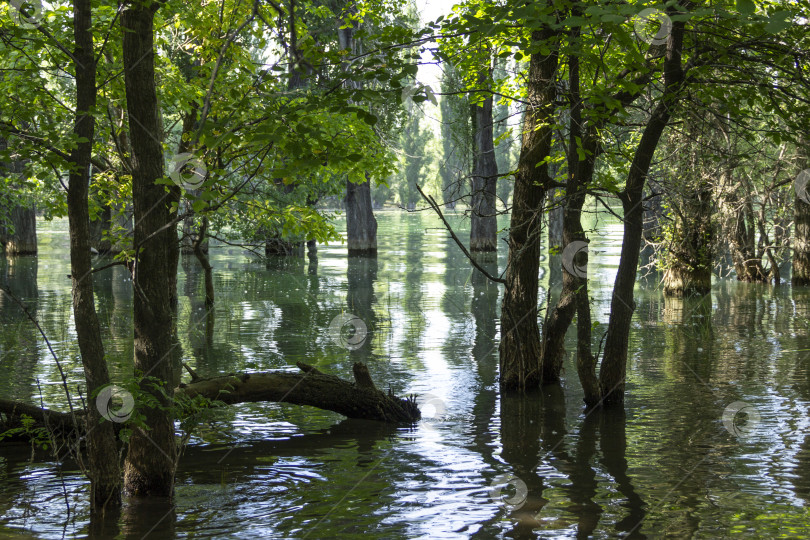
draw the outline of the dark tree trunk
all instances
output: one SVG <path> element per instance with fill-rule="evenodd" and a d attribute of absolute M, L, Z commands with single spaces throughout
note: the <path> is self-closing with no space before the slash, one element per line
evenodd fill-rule
<path fill-rule="evenodd" d="M 88 200 L 90 164 L 95 125 L 92 113 L 96 103 L 96 68 L 93 47 L 91 0 L 76 0 L 73 4 L 74 18 L 76 89 L 77 96 L 74 134 L 83 140 L 70 153 L 71 166 L 67 196 L 68 208 L 73 307 L 77 337 L 87 386 L 87 393 L 91 400 L 87 417 L 87 444 L 92 508 L 97 511 L 120 505 L 121 482 L 115 433 L 111 422 L 102 420 L 101 412 L 92 399 L 100 389 L 111 383 L 105 359 L 100 327 L 95 307 L 93 281 L 91 269 L 89 205 Z"/>
<path fill-rule="evenodd" d="M 34 205 L 28 206 L 22 206 L 16 205 L 11 208 L 9 218 L 10 223 L 8 228 L 0 234 L 0 243 L 3 244 L 6 255 L 14 256 L 19 255 L 37 255 L 36 212 Z"/>
<path fill-rule="evenodd" d="M 631 318 L 635 308 L 633 294 L 637 271 L 643 230 L 643 191 L 653 156 L 675 106 L 683 84 L 683 70 L 681 64 L 681 54 L 683 43 L 684 21 L 675 21 L 667 41 L 664 68 L 665 89 L 646 126 L 636 149 L 628 176 L 625 189 L 620 195 L 624 213 L 624 230 L 619 267 L 615 280 L 604 353 L 599 375 L 603 404 L 607 406 L 623 404 Z"/>
<path fill-rule="evenodd" d="M 204 271 L 205 297 L 205 306 L 210 314 L 214 305 L 215 295 L 213 281 L 212 268 L 207 254 L 207 250 L 203 250 L 203 245 L 207 243 L 207 234 L 208 221 L 207 217 L 203 217 L 201 225 L 197 236 L 193 244 L 192 250 L 200 263 Z"/>
<path fill-rule="evenodd" d="M 140 5 L 123 10 L 122 17 L 124 71 L 133 165 L 134 241 L 136 252 L 134 295 L 135 373 L 142 377 L 139 390 L 152 396 L 156 405 L 139 404 L 149 430 L 135 427 L 130 438 L 124 472 L 125 489 L 134 496 L 171 496 L 173 492 L 174 470 L 176 455 L 173 419 L 169 409 L 173 392 L 172 377 L 172 350 L 173 304 L 176 294 L 171 291 L 176 279 L 176 265 L 179 252 L 175 228 L 171 224 L 171 205 L 174 195 L 164 186 L 155 182 L 163 176 L 162 132 L 159 118 L 154 69 L 153 22 L 157 4 L 147 7 Z"/>
<path fill-rule="evenodd" d="M 366 181 L 359 183 L 354 183 L 347 179 L 347 190 L 345 199 L 347 226 L 347 246 L 349 255 L 376 256 L 377 252 L 377 222 L 372 209 L 372 201 L 369 177 L 366 174 Z M 341 21 L 341 23 L 348 23 L 346 28 L 338 28 L 338 38 L 340 48 L 349 51 L 351 57 L 361 52 L 354 34 L 356 30 L 355 23 L 347 21 Z M 356 11 L 352 6 L 346 9 L 350 14 Z M 351 82 L 347 84 L 360 84 Z"/>
<path fill-rule="evenodd" d="M 543 45 L 551 50 L 545 56 L 538 52 L 531 55 L 529 69 L 527 94 L 528 106 L 525 112 L 521 153 L 515 178 L 504 295 L 501 312 L 500 383 L 503 390 L 520 391 L 536 387 L 541 383 L 540 354 L 540 339 L 537 319 L 539 263 L 543 203 L 550 181 L 546 159 L 550 152 L 551 146 L 555 91 L 555 76 L 558 59 L 558 31 L 547 27 L 531 34 L 536 46 Z"/>
<path fill-rule="evenodd" d="M 483 101 L 481 105 L 471 105 L 471 113 L 474 130 L 474 163 L 473 168 L 470 243 L 470 252 L 497 252 L 496 186 L 498 173 L 493 136 L 493 98 L 490 93 Z"/>
<path fill-rule="evenodd" d="M 347 222 L 347 242 L 349 255 L 370 256 L 377 256 L 377 222 L 371 207 L 370 180 L 365 181 L 357 184 L 347 180 L 346 210 Z"/>
<path fill-rule="evenodd" d="M 564 207 L 565 201 L 563 198 L 561 189 L 558 188 L 553 190 L 553 193 L 551 197 L 550 208 L 548 215 L 548 242 L 549 250 L 559 250 L 564 247 L 563 236 Z"/>

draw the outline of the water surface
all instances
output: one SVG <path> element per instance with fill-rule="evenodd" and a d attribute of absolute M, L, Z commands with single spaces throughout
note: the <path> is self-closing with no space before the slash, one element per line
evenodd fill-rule
<path fill-rule="evenodd" d="M 196 431 L 184 452 L 177 474 L 176 507 L 171 511 L 163 501 L 128 501 L 116 525 L 93 536 L 229 538 L 389 538 L 720 537 L 735 533 L 758 537 L 810 537 L 810 465 L 808 325 L 810 290 L 715 281 L 711 295 L 701 299 L 664 299 L 656 274 L 638 282 L 631 339 L 625 412 L 584 412 L 572 356 L 567 356 L 564 385 L 526 397 L 501 397 L 497 383 L 500 290 L 475 273 L 435 218 L 427 213 L 379 212 L 379 258 L 347 260 L 344 245 L 320 246 L 316 258 L 261 263 L 232 247 L 213 246 L 211 253 L 217 297 L 214 328 L 207 328 L 201 270 L 194 258 L 184 258 L 179 272 L 179 327 L 184 360 L 201 375 L 295 368 L 297 360 L 350 379 L 352 362 L 365 361 L 378 385 L 400 394 L 419 394 L 426 418 L 416 426 L 395 428 L 311 408 L 274 404 L 243 404 L 222 409 Z M 86 481 L 73 462 L 59 464 L 42 452 L 32 464 L 30 447 L 0 447 L 0 536 L 70 538 L 91 536 Z M 0 280 L 21 297 L 43 327 L 74 392 L 83 382 L 71 311 L 66 223 L 40 222 L 41 254 L 36 258 L 0 259 Z M 67 410 L 59 370 L 37 330 L 7 298 L 0 298 L 0 395 Z M 132 288 L 125 269 L 117 267 L 96 274 L 97 304 L 114 381 L 124 382 L 132 370 Z M 601 218 L 591 236 L 589 272 L 597 350 L 606 325 L 621 238 L 621 226 Z M 341 313 L 355 314 L 369 331 L 361 348 L 349 352 L 330 339 L 329 325 Z M 560 257 L 544 257 L 539 301 L 543 305 L 559 291 Z M 506 260 L 502 250 L 497 267 L 502 271 Z M 463 238 L 466 223 L 455 217 Z"/>

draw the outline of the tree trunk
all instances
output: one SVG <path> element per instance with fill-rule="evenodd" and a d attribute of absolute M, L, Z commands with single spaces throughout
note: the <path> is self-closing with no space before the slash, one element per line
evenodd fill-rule
<path fill-rule="evenodd" d="M 171 358 L 173 317 L 172 306 L 175 296 L 171 290 L 177 276 L 170 275 L 172 267 L 176 268 L 177 236 L 170 220 L 172 195 L 165 186 L 156 183 L 163 175 L 162 131 L 160 125 L 154 70 L 153 22 L 157 4 L 146 7 L 140 4 L 124 10 L 122 16 L 124 72 L 133 166 L 134 240 L 136 255 L 134 287 L 134 325 L 135 373 L 141 377 L 140 390 L 155 400 L 155 405 L 140 404 L 139 408 L 149 429 L 133 428 L 125 463 L 124 475 L 125 489 L 134 496 L 171 496 L 173 492 L 174 470 L 176 455 L 173 418 L 169 409 L 173 391 Z"/>
<path fill-rule="evenodd" d="M 558 31 L 546 27 L 531 34 L 536 47 L 542 45 L 551 49 L 547 54 L 533 53 L 530 59 L 527 93 L 528 106 L 525 112 L 521 153 L 515 178 L 504 295 L 501 312 L 500 383 L 504 391 L 521 391 L 536 387 L 541 383 L 539 330 L 537 321 L 539 260 L 544 198 L 550 182 L 547 161 L 551 146 L 555 91 L 555 76 L 558 59 Z"/>
<path fill-rule="evenodd" d="M 88 198 L 90 164 L 95 125 L 92 113 L 96 103 L 96 67 L 93 49 L 91 0 L 77 0 L 73 3 L 74 15 L 76 90 L 77 97 L 74 134 L 82 139 L 71 152 L 71 166 L 67 196 L 68 208 L 73 307 L 77 337 L 87 386 L 87 393 L 91 400 L 87 417 L 87 441 L 92 508 L 97 511 L 102 510 L 108 505 L 114 507 L 120 505 L 120 473 L 115 435 L 111 421 L 102 421 L 102 414 L 93 399 L 101 388 L 111 383 L 105 359 L 100 327 L 95 307 L 90 247 L 90 228 Z"/>
<path fill-rule="evenodd" d="M 560 187 L 553 190 L 551 197 L 550 209 L 548 215 L 548 244 L 549 250 L 559 250 L 564 247 L 563 236 L 564 208 L 565 202 Z"/>
<path fill-rule="evenodd" d="M 10 256 L 23 255 L 37 255 L 36 212 L 34 205 L 26 206 L 14 205 L 11 210 L 9 218 L 11 230 L 7 233 L 4 230 L 0 238 L 0 242 L 4 245 L 5 253 Z"/>
<path fill-rule="evenodd" d="M 218 400 L 226 404 L 235 404 L 247 402 L 275 402 L 311 406 L 340 413 L 350 418 L 366 419 L 390 423 L 414 423 L 422 417 L 413 397 L 397 398 L 393 393 L 380 391 L 373 382 L 365 364 L 356 361 L 353 366 L 354 381 L 345 380 L 336 376 L 322 373 L 313 366 L 298 362 L 300 373 L 278 371 L 274 372 L 232 374 L 201 379 L 193 370 L 191 383 L 179 384 L 174 393 L 177 399 L 189 399 L 199 396 L 209 400 Z M 0 411 L 12 422 L 16 422 L 24 415 L 30 416 L 41 426 L 47 425 L 68 433 L 73 427 L 73 420 L 70 413 L 52 411 L 12 400 L 0 399 Z M 86 416 L 86 411 L 79 411 L 76 416 Z"/>
<path fill-rule="evenodd" d="M 347 180 L 346 210 L 347 222 L 347 238 L 348 252 L 350 256 L 377 256 L 377 222 L 371 207 L 370 181 L 368 179 L 364 182 L 357 184 Z"/>
<path fill-rule="evenodd" d="M 798 286 L 803 286 L 810 285 L 810 205 L 798 196 L 795 199 L 795 227 L 794 225 L 795 235 L 793 247 L 792 272 L 792 284 Z"/>
<path fill-rule="evenodd" d="M 801 145 L 800 166 L 805 170 L 801 173 L 806 181 L 800 186 L 801 191 L 794 199 L 794 207 L 795 235 L 793 247 L 792 270 L 791 274 L 792 284 L 798 286 L 810 285 L 810 196 L 810 170 L 806 168 L 810 162 L 807 157 L 810 152 L 807 147 L 810 142 L 810 138 L 804 138 Z"/>
<path fill-rule="evenodd" d="M 377 221 L 373 214 L 370 181 L 366 174 L 366 181 L 359 183 L 354 183 L 347 179 L 347 189 L 345 201 L 346 208 L 348 255 L 377 256 Z M 348 27 L 338 29 L 339 48 L 349 51 L 351 57 L 361 52 L 354 35 L 356 30 L 355 23 L 348 20 L 341 20 L 341 24 Z M 349 14 L 355 13 L 356 9 L 352 6 L 346 8 Z M 350 82 L 346 84 L 360 84 Z"/>
<path fill-rule="evenodd" d="M 712 214 L 713 210 L 712 191 L 709 186 L 705 186 L 686 199 L 675 217 L 672 241 L 668 253 L 664 256 L 667 263 L 663 278 L 664 282 L 664 294 L 669 296 L 700 295 L 708 294 L 711 290 L 713 233 L 712 228 Z"/>
<path fill-rule="evenodd" d="M 470 241 L 470 252 L 497 252 L 496 186 L 498 173 L 493 136 L 493 98 L 490 93 L 483 101 L 481 105 L 471 105 L 471 113 L 474 129 L 474 154 Z"/>
<path fill-rule="evenodd" d="M 681 52 L 683 44 L 684 21 L 675 21 L 667 42 L 666 56 L 664 62 L 664 75 L 665 87 L 658 104 L 653 111 L 636 149 L 627 179 L 625 190 L 620 195 L 624 213 L 624 230 L 619 267 L 615 280 L 604 353 L 599 375 L 603 404 L 607 406 L 623 404 L 631 318 L 635 308 L 633 294 L 636 277 L 643 230 L 643 191 L 651 162 L 661 136 L 669 121 L 683 83 L 683 72 L 681 64 Z"/>

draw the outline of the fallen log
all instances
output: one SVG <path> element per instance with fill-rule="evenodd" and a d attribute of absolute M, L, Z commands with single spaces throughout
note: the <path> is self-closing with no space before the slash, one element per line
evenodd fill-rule
<path fill-rule="evenodd" d="M 382 391 L 375 386 L 365 365 L 359 362 L 353 365 L 354 382 L 323 373 L 313 366 L 298 362 L 300 373 L 274 372 L 232 374 L 203 379 L 187 367 L 193 379 L 188 383 L 181 383 L 175 390 L 175 396 L 181 399 L 200 397 L 226 404 L 234 404 L 246 402 L 275 402 L 310 406 L 339 413 L 349 418 L 373 420 L 389 423 L 413 423 L 419 420 L 421 415 L 413 396 L 403 399 Z M 37 426 L 72 428 L 74 421 L 70 414 L 41 408 L 13 400 L 0 399 L 0 411 L 6 418 L 6 422 L 0 422 L 0 432 L 18 424 L 22 414 L 35 419 Z M 79 424 L 83 426 L 84 411 L 76 411 L 76 416 Z"/>
<path fill-rule="evenodd" d="M 301 373 L 280 372 L 248 373 L 215 377 L 206 379 L 198 378 L 187 384 L 181 384 L 175 393 L 191 398 L 199 396 L 212 400 L 218 400 L 228 404 L 267 401 L 311 406 L 340 413 L 349 418 L 374 420 L 391 423 L 412 423 L 420 420 L 420 414 L 414 398 L 400 399 L 390 393 L 385 393 L 376 388 L 365 365 L 359 362 L 353 365 L 354 382 L 321 372 L 312 366 L 298 362 Z"/>

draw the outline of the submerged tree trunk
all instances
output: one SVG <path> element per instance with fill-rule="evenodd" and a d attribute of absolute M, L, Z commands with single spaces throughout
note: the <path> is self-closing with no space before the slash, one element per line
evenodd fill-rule
<path fill-rule="evenodd" d="M 133 181 L 135 264 L 134 297 L 135 372 L 140 378 L 140 391 L 151 395 L 155 405 L 138 404 L 149 430 L 134 426 L 129 442 L 124 471 L 125 490 L 136 496 L 172 496 L 176 453 L 173 418 L 170 409 L 172 393 L 172 351 L 173 304 L 175 297 L 171 290 L 176 278 L 170 274 L 173 266 L 176 270 L 177 239 L 175 229 L 171 224 L 171 204 L 173 197 L 165 186 L 156 183 L 163 175 L 162 131 L 160 125 L 155 83 L 153 25 L 157 4 L 146 7 L 140 4 L 123 10 L 122 16 L 124 73 L 132 152 Z"/>
<path fill-rule="evenodd" d="M 675 216 L 672 234 L 672 240 L 668 251 L 665 255 L 666 267 L 663 278 L 664 282 L 664 294 L 669 296 L 700 295 L 707 294 L 711 291 L 713 233 L 712 226 L 713 196 L 709 186 L 705 185 L 686 199 Z"/>
<path fill-rule="evenodd" d="M 684 76 L 681 61 L 681 55 L 685 22 L 674 20 L 672 30 L 667 40 L 664 73 L 665 88 L 645 128 L 634 154 L 624 191 L 619 195 L 624 213 L 624 229 L 620 261 L 614 285 L 605 348 L 599 376 L 603 405 L 623 405 L 630 326 L 635 306 L 633 294 L 637 271 L 643 231 L 643 191 L 652 160 L 662 134 L 668 123 L 681 91 Z"/>
<path fill-rule="evenodd" d="M 347 180 L 346 210 L 347 224 L 347 242 L 349 255 L 370 256 L 377 256 L 377 222 L 372 210 L 371 201 L 370 182 L 367 177 L 366 182 L 356 183 Z"/>
<path fill-rule="evenodd" d="M 102 420 L 101 411 L 110 403 L 96 403 L 98 390 L 111 383 L 104 353 L 101 332 L 94 301 L 93 275 L 91 271 L 90 228 L 88 199 L 90 164 L 95 125 L 92 113 L 96 103 L 96 67 L 93 48 L 91 0 L 76 0 L 73 4 L 74 17 L 76 88 L 77 95 L 74 134 L 82 139 L 71 152 L 71 167 L 67 192 L 73 305 L 76 331 L 90 404 L 87 417 L 87 444 L 91 485 L 91 505 L 96 512 L 108 506 L 115 507 L 121 503 L 120 490 L 121 485 L 115 434 L 111 422 Z"/>
<path fill-rule="evenodd" d="M 551 146 L 555 91 L 555 76 L 558 59 L 558 31 L 547 27 L 532 33 L 534 45 L 551 49 L 545 54 L 538 52 L 531 54 L 527 86 L 528 107 L 525 112 L 521 153 L 515 178 L 504 295 L 501 313 L 500 382 L 502 389 L 508 391 L 525 390 L 536 387 L 541 383 L 540 354 L 540 340 L 537 320 L 539 261 L 544 198 L 550 182 L 547 161 Z"/>
<path fill-rule="evenodd" d="M 346 194 L 347 246 L 349 255 L 376 256 L 377 252 L 377 222 L 372 209 L 372 202 L 369 176 L 365 175 L 366 180 L 358 184 L 346 179 Z M 338 28 L 338 39 L 340 48 L 348 51 L 351 57 L 361 52 L 355 38 L 356 24 L 348 18 L 340 21 L 345 28 Z M 346 8 L 349 15 L 353 14 L 356 10 L 353 5 Z M 346 84 L 360 84 L 358 83 L 350 82 Z"/>
<path fill-rule="evenodd" d="M 6 255 L 12 256 L 37 254 L 36 217 L 36 212 L 34 204 L 22 205 L 17 201 L 11 200 L 3 200 L 0 196 L 0 243 Z M 21 176 L 24 170 L 25 161 L 21 159 L 15 159 L 10 162 L 0 163 L 0 177 L 13 176 Z M 0 137 L 0 149 L 7 150 L 8 142 L 5 138 Z"/>
<path fill-rule="evenodd" d="M 498 173 L 493 136 L 493 98 L 490 93 L 483 101 L 481 105 L 471 105 L 471 113 L 474 130 L 474 159 L 472 185 L 470 252 L 497 252 L 496 186 Z"/>
<path fill-rule="evenodd" d="M 14 256 L 19 255 L 37 255 L 36 212 L 34 205 L 26 206 L 14 205 L 10 211 L 9 220 L 9 226 L 0 231 L 0 243 L 3 244 L 6 255 Z"/>

